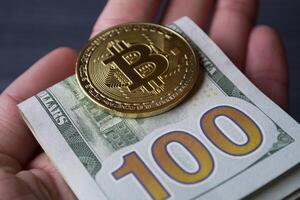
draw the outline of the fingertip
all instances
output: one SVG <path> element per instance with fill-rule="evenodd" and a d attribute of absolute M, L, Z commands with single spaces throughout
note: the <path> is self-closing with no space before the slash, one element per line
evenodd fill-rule
<path fill-rule="evenodd" d="M 277 31 L 271 27 L 266 25 L 260 25 L 254 28 L 253 29 L 250 36 L 250 40 L 252 39 L 257 40 L 262 43 L 268 44 L 271 45 L 279 45 L 276 47 L 281 47 L 279 48 L 283 49 L 283 43 L 280 35 L 278 31 Z M 251 42 L 250 43 L 251 45 Z"/>
<path fill-rule="evenodd" d="M 258 0 L 218 0 L 215 7 L 215 12 L 213 16 L 212 21 L 210 28 L 210 36 L 215 42 L 226 54 L 233 62 L 233 63 L 243 71 L 245 65 L 249 36 L 252 30 L 256 20 L 258 7 Z"/>
<path fill-rule="evenodd" d="M 58 47 L 47 54 L 34 64 L 32 68 L 33 70 L 39 66 L 42 68 L 44 72 L 51 71 L 51 73 L 58 73 L 52 69 L 57 68 L 60 72 L 61 78 L 65 78 L 70 75 L 74 74 L 74 71 L 77 58 L 77 52 L 73 49 L 69 47 Z M 49 70 L 48 68 L 44 66 L 48 66 Z M 49 66 L 50 67 L 52 68 L 50 70 Z"/>
<path fill-rule="evenodd" d="M 29 70 L 35 69 L 36 67 L 37 66 L 42 68 L 46 65 L 50 66 L 51 64 L 52 66 L 59 65 L 64 65 L 69 66 L 76 63 L 77 53 L 74 49 L 67 47 L 59 47 L 57 48 L 52 50 L 39 59 L 34 63 L 32 68 L 29 68 Z"/>
<path fill-rule="evenodd" d="M 249 79 L 268 96 L 284 109 L 287 110 L 288 106 L 288 67 L 286 55 L 283 43 L 279 34 L 279 33 L 272 28 L 268 26 L 264 25 L 260 25 L 253 29 L 250 35 L 247 55 L 245 72 Z"/>
<path fill-rule="evenodd" d="M 190 18 L 202 28 L 206 28 L 209 20 L 210 14 L 213 9 L 215 2 L 211 0 L 192 0 L 186 1 L 178 0 L 174 0 L 172 1 L 168 1 L 166 11 L 161 21 L 163 25 L 164 24 L 169 24 L 183 16 L 187 16 Z"/>
<path fill-rule="evenodd" d="M 267 25 L 259 25 L 255 27 L 254 27 L 252 31 L 252 33 L 261 35 L 263 36 L 270 35 L 274 36 L 278 38 L 279 37 L 279 33 L 273 28 Z"/>
<path fill-rule="evenodd" d="M 61 59 L 62 64 L 63 63 L 66 63 L 66 65 L 74 64 L 76 62 L 77 56 L 77 52 L 73 49 L 69 47 L 59 47 L 53 50 L 45 56 L 50 56 L 55 58 L 57 59 Z"/>
<path fill-rule="evenodd" d="M 71 56 L 76 56 L 77 54 L 77 53 L 73 48 L 62 46 L 63 47 L 59 47 L 51 51 L 50 53 L 65 53 Z"/>
<path fill-rule="evenodd" d="M 285 74 L 287 69 L 287 60 L 284 45 L 279 33 L 272 28 L 266 25 L 259 25 L 253 29 L 250 35 L 248 48 L 247 65 L 252 66 L 246 70 L 259 70 L 255 68 L 266 68 L 266 66 L 270 66 L 266 69 L 275 71 L 273 70 L 279 71 Z"/>
<path fill-rule="evenodd" d="M 91 37 L 93 37 L 99 33 L 112 26 L 124 23 L 133 22 L 152 22 L 154 21 L 160 5 L 160 0 L 137 0 L 117 1 L 112 0 L 107 2 L 101 14 L 98 18 L 93 28 L 92 32 Z"/>
<path fill-rule="evenodd" d="M 60 47 L 53 50 L 41 58 L 36 62 L 26 71 L 13 82 L 5 91 L 9 93 L 12 96 L 21 101 L 33 95 L 42 90 L 47 88 L 55 83 L 64 79 L 73 74 L 74 74 L 77 54 L 75 50 L 67 47 Z"/>

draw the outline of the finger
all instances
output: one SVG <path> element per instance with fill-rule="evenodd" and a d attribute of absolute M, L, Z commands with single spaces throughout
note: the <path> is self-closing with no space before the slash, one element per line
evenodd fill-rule
<path fill-rule="evenodd" d="M 214 17 L 212 23 L 210 33 L 211 38 L 215 41 L 237 66 L 241 68 L 245 63 L 245 58 L 246 54 L 249 35 L 252 28 L 256 20 L 258 5 L 258 0 L 218 0 Z"/>
<path fill-rule="evenodd" d="M 207 22 L 215 0 L 189 0 L 185 1 L 179 0 L 173 0 L 169 2 L 165 15 L 162 20 L 163 25 L 164 24 L 168 24 L 183 16 L 187 16 L 190 18 L 201 27 L 205 27 L 205 26 Z"/>
<path fill-rule="evenodd" d="M 41 59 L 36 63 L 9 86 L 0 96 L 0 154 L 5 154 L 17 160 L 22 165 L 26 163 L 36 149 L 37 145 L 34 139 L 21 118 L 18 110 L 16 106 L 17 104 L 44 89 L 74 73 L 74 69 L 76 57 L 76 53 L 72 50 L 65 48 L 60 48 L 50 53 Z"/>
<path fill-rule="evenodd" d="M 264 26 L 259 26 L 252 31 L 249 42 L 248 53 L 246 63 L 245 73 L 258 88 L 259 88 L 268 96 L 280 106 L 286 110 L 288 106 L 288 68 L 286 56 L 283 45 L 279 36 L 275 31 L 268 27 Z"/>
<path fill-rule="evenodd" d="M 75 200 L 76 198 L 75 196 L 60 174 L 49 159 L 45 153 L 41 153 L 31 162 L 30 162 L 28 166 L 31 172 L 35 174 L 47 187 L 49 192 L 56 198 L 52 198 L 55 199 L 62 199 Z"/>
<path fill-rule="evenodd" d="M 98 33 L 111 26 L 123 23 L 132 22 L 150 22 L 154 21 L 156 15 L 158 10 L 160 1 L 158 0 L 129 0 L 125 1 L 121 0 L 109 0 L 102 13 L 95 24 L 92 33 L 92 37 Z"/>
<path fill-rule="evenodd" d="M 75 70 L 76 52 L 74 50 L 67 48 L 58 48 L 47 55 L 38 61 L 27 71 L 17 79 L 4 91 L 4 94 L 8 94 L 16 99 L 16 101 L 22 101 L 27 98 L 30 97 L 43 89 L 45 89 L 55 83 L 73 74 Z"/>

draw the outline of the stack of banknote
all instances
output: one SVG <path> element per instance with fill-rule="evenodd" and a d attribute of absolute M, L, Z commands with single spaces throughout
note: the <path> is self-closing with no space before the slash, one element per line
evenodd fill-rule
<path fill-rule="evenodd" d="M 186 38 L 198 54 L 200 64 L 204 72 L 204 79 L 183 102 L 168 112 L 153 117 L 138 119 L 131 119 L 112 116 L 103 110 L 86 96 L 79 86 L 74 75 L 27 100 L 18 106 L 26 122 L 40 144 L 78 198 L 83 200 L 116 199 L 237 199 L 245 198 L 252 199 L 279 199 L 286 198 L 300 188 L 300 170 L 298 166 L 300 159 L 300 125 L 252 84 L 232 63 L 204 32 L 188 18 L 184 17 L 168 26 Z M 290 198 L 298 198 L 296 194 Z"/>

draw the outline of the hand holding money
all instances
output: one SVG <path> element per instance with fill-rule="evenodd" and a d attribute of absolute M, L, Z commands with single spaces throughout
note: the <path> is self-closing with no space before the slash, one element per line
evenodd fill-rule
<path fill-rule="evenodd" d="M 74 73 L 74 62 L 75 58 L 74 53 L 66 49 L 59 49 L 41 60 L 30 70 L 23 75 L 6 90 L 1 96 L 1 130 L 2 139 L 1 142 L 3 162 L 2 167 L 3 171 L 2 176 L 7 180 L 12 180 L 12 186 L 8 187 L 7 182 L 0 182 L 1 186 L 5 192 L 3 197 L 9 199 L 17 196 L 21 198 L 31 195 L 41 199 L 47 199 L 48 195 L 53 199 L 71 199 L 72 193 L 59 175 L 54 169 L 49 161 L 44 154 L 38 155 L 36 153 L 37 144 L 25 127 L 21 120 L 16 108 L 16 104 L 42 90 Z M 247 21 L 246 18 L 234 17 L 234 13 L 228 12 L 225 8 L 230 5 L 224 6 L 225 11 L 216 12 L 211 31 L 211 36 L 238 66 L 247 66 L 243 69 L 252 81 L 262 87 L 265 93 L 273 95 L 274 100 L 282 106 L 286 105 L 286 89 L 279 89 L 285 87 L 284 82 L 286 81 L 285 70 L 286 65 L 281 45 L 276 35 L 267 28 L 263 27 L 252 29 L 251 22 Z M 148 21 L 156 10 L 156 6 L 152 3 L 141 2 L 139 1 L 123 5 L 119 5 L 111 1 L 100 18 L 96 26 L 95 30 L 99 31 L 107 27 L 107 18 L 114 16 L 117 18 L 131 19 L 135 21 Z M 171 4 L 163 20 L 165 22 L 170 22 L 184 14 L 189 16 L 197 21 L 202 26 L 205 22 L 206 16 L 210 7 L 209 2 L 205 4 L 195 1 L 194 4 L 185 5 L 184 7 L 175 2 Z M 140 12 L 134 14 L 130 9 L 138 3 Z M 277 50 L 274 55 L 271 44 L 274 40 Z M 254 14 L 255 5 L 250 5 L 246 7 Z M 32 84 L 32 80 L 39 80 L 37 84 Z M 226 4 L 224 0 L 217 4 Z M 185 13 L 183 9 L 187 9 L 189 13 Z M 247 4 L 252 4 L 250 1 L 244 2 Z M 280 88 L 274 91 L 273 87 Z M 271 80 L 282 80 L 274 82 Z M 273 60 L 272 64 L 269 60 Z"/>

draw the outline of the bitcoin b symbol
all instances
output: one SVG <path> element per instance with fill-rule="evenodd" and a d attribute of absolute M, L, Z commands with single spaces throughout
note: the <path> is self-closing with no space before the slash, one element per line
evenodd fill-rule
<path fill-rule="evenodd" d="M 151 52 L 151 47 L 145 44 L 140 43 L 132 45 L 133 46 L 128 47 L 124 41 L 120 41 L 117 45 L 123 49 L 119 52 L 115 45 L 107 49 L 114 55 L 102 61 L 106 65 L 112 62 L 114 62 L 117 67 L 121 70 L 132 83 L 128 85 L 128 90 L 133 91 L 141 87 L 143 87 L 149 92 L 153 91 L 157 85 L 159 87 L 165 83 L 159 78 L 168 68 L 168 61 L 166 57 L 160 54 L 154 53 Z M 124 56 L 134 52 L 137 52 L 139 55 L 138 59 L 133 62 L 129 62 Z M 143 74 L 140 70 L 145 71 L 145 68 L 148 72 Z"/>

